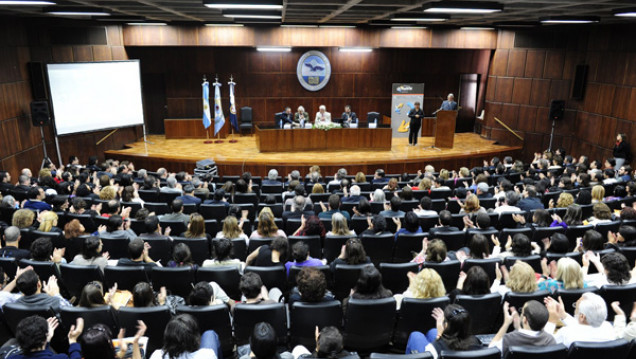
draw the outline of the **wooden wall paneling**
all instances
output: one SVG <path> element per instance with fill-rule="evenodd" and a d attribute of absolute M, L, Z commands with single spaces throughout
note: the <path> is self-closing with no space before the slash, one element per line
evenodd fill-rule
<path fill-rule="evenodd" d="M 612 111 L 612 107 L 614 100 L 614 96 L 616 88 L 614 85 L 607 84 L 603 84 L 599 86 L 599 95 L 595 112 L 600 114 L 607 115 L 611 115 Z"/>
<path fill-rule="evenodd" d="M 565 53 L 560 50 L 550 50 L 546 52 L 545 66 L 544 71 L 543 78 L 557 79 L 561 79 L 563 75 L 565 57 Z"/>
<path fill-rule="evenodd" d="M 525 73 L 525 68 L 527 52 L 524 48 L 521 50 L 511 50 L 509 53 L 507 74 L 508 76 L 519 77 L 523 77 Z"/>
<path fill-rule="evenodd" d="M 513 89 L 514 79 L 510 77 L 500 77 L 497 79 L 497 83 L 495 97 L 495 101 L 508 103 L 511 102 Z"/>
<path fill-rule="evenodd" d="M 542 76 L 544 67 L 546 52 L 543 50 L 528 50 L 526 61 L 525 77 L 531 77 L 538 78 Z"/>
<path fill-rule="evenodd" d="M 530 103 L 530 97 L 531 93 L 532 79 L 524 78 L 514 78 L 513 88 L 512 93 L 512 102 L 516 104 L 526 104 L 526 105 Z"/>

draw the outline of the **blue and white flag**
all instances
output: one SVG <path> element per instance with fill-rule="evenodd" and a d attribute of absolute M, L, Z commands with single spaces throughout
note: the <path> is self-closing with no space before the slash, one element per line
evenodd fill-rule
<path fill-rule="evenodd" d="M 236 85 L 232 80 L 227 84 L 229 85 L 230 101 L 230 116 L 229 114 L 231 124 L 238 133 L 239 131 L 239 126 L 236 114 L 236 109 L 234 91 L 234 86 Z"/>
<path fill-rule="evenodd" d="M 203 101 L 203 117 L 202 119 L 204 128 L 207 129 L 211 124 L 211 117 L 209 103 L 209 84 L 206 80 L 202 84 L 203 89 L 203 93 L 202 97 Z"/>
<path fill-rule="evenodd" d="M 215 117 L 214 122 L 215 120 L 214 135 L 216 135 L 221 129 L 225 123 L 224 115 L 222 110 L 220 90 L 221 85 L 218 81 L 213 84 L 215 87 L 215 100 L 214 98 L 215 106 Z"/>

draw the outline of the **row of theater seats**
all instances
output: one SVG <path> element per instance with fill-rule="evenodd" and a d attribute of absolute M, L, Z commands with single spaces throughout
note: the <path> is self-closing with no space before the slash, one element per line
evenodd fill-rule
<path fill-rule="evenodd" d="M 230 355 L 235 344 L 247 344 L 254 324 L 264 321 L 269 323 L 275 328 L 280 346 L 301 344 L 313 349 L 315 341 L 314 327 L 336 326 L 343 331 L 346 348 L 364 353 L 387 350 L 390 346 L 396 350 L 404 350 L 409 334 L 414 331 L 425 331 L 436 326 L 430 314 L 433 308 L 445 306 L 451 302 L 448 297 L 429 299 L 417 299 L 405 298 L 402 302 L 400 311 L 396 311 L 395 298 L 390 298 L 369 300 L 350 299 L 344 312 L 339 301 L 312 303 L 296 302 L 290 307 L 282 303 L 257 305 L 237 304 L 231 317 L 227 306 L 223 304 L 201 307 L 182 306 L 177 309 L 177 313 L 190 313 L 197 319 L 201 330 L 214 329 L 219 336 L 224 353 Z M 137 320 L 143 320 L 149 328 L 146 335 L 150 337 L 149 346 L 151 350 L 161 346 L 164 329 L 171 315 L 167 306 L 144 308 L 121 308 L 116 311 L 109 307 L 87 308 L 62 308 L 60 315 L 62 331 L 66 332 L 78 316 L 83 318 L 87 327 L 100 322 L 116 332 L 116 328 L 122 327 L 133 333 Z M 493 333 L 501 323 L 495 319 L 501 316 L 501 296 L 497 293 L 480 296 L 457 296 L 454 302 L 466 308 L 471 313 L 472 333 Z M 3 308 L 3 319 L 13 333 L 19 320 L 30 315 L 51 316 L 50 309 L 12 304 L 6 304 Z M 549 295 L 546 291 L 525 295 L 509 294 L 502 299 L 520 308 L 526 300 L 540 300 Z M 624 293 L 610 292 L 616 288 L 604 287 L 599 291 L 608 302 L 617 298 L 625 298 Z M 558 292 L 567 301 L 566 308 L 572 308 L 570 304 L 577 300 L 583 291 L 572 293 Z M 617 342 L 598 346 L 608 348 L 625 345 L 628 353 L 632 343 Z M 482 357 L 486 352 L 473 351 L 464 353 L 462 357 Z M 581 353 L 573 357 L 571 349 L 570 358 L 583 358 Z M 614 358 L 628 358 L 623 354 Z M 588 291 L 598 291 L 595 287 Z"/>

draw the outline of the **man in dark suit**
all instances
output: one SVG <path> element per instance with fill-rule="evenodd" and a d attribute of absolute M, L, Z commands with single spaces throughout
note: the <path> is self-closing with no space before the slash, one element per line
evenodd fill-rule
<path fill-rule="evenodd" d="M 422 121 L 423 116 L 424 118 L 424 113 L 420 107 L 420 102 L 415 102 L 414 105 L 415 107 L 410 110 L 408 116 L 410 118 L 409 131 L 409 145 L 413 146 L 417 145 L 417 139 L 418 139 Z"/>
<path fill-rule="evenodd" d="M 343 127 L 347 128 L 350 127 L 351 123 L 353 123 L 357 124 L 358 120 L 357 116 L 355 112 L 352 112 L 351 107 L 349 104 L 344 107 L 344 111 L 341 117 L 343 121 Z"/>
<path fill-rule="evenodd" d="M 458 107 L 457 102 L 455 102 L 454 94 L 450 93 L 447 97 L 447 100 L 442 102 L 442 104 L 439 110 L 449 111 L 454 110 L 458 110 Z"/>
<path fill-rule="evenodd" d="M 444 210 L 439 213 L 439 222 L 440 226 L 429 229 L 429 237 L 434 238 L 437 233 L 443 233 L 448 232 L 459 231 L 459 228 L 451 226 L 452 222 L 452 216 L 451 212 L 447 210 Z"/>
<path fill-rule="evenodd" d="M 292 112 L 290 107 L 286 107 L 284 111 L 285 112 L 282 112 L 280 116 L 281 123 L 281 127 L 282 129 L 285 124 L 293 125 L 294 121 L 294 116 Z"/>

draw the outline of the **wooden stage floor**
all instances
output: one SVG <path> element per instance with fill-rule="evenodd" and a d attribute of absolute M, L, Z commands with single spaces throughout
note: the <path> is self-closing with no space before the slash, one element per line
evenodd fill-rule
<path fill-rule="evenodd" d="M 455 137 L 454 148 L 438 150 L 428 147 L 434 143 L 433 137 L 421 137 L 416 147 L 408 146 L 408 138 L 393 138 L 391 150 L 331 151 L 289 152 L 258 152 L 255 136 L 235 136 L 237 143 L 229 143 L 228 139 L 219 144 L 205 144 L 203 139 L 167 139 L 162 135 L 147 135 L 148 144 L 141 141 L 130 144 L 121 150 L 110 150 L 105 152 L 107 158 L 127 159 L 133 161 L 136 167 L 151 170 L 164 167 L 171 171 L 193 171 L 196 161 L 209 158 L 214 159 L 221 175 L 238 175 L 248 170 L 254 175 L 266 175 L 269 169 L 276 168 L 282 176 L 294 169 L 299 169 L 304 176 L 310 166 L 316 164 L 320 166 L 322 174 L 331 175 L 341 167 L 347 168 L 350 173 L 360 171 L 371 174 L 378 168 L 383 168 L 388 173 L 415 172 L 430 163 L 437 168 L 456 169 L 463 166 L 469 167 L 481 165 L 484 159 L 489 159 L 494 156 L 518 155 L 522 146 L 502 146 L 473 133 L 457 133 Z"/>

